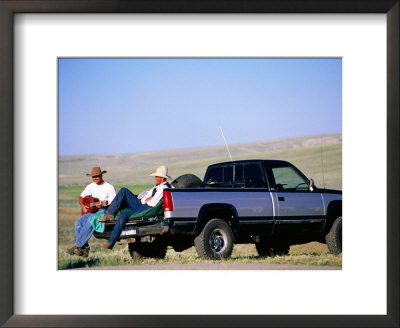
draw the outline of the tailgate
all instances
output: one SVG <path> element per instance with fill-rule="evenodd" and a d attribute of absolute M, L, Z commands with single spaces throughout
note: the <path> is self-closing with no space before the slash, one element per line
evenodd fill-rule
<path fill-rule="evenodd" d="M 168 232 L 169 230 L 170 223 L 169 219 L 165 219 L 164 217 L 152 217 L 148 218 L 142 218 L 128 221 L 121 234 L 119 239 L 123 239 L 127 238 L 147 236 L 149 235 L 164 234 Z M 94 236 L 97 238 L 105 239 L 109 238 L 114 227 L 116 221 L 108 221 L 105 225 L 105 229 L 104 233 L 94 232 Z"/>

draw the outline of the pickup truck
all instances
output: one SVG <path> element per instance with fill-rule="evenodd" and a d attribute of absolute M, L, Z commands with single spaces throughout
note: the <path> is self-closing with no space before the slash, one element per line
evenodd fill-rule
<path fill-rule="evenodd" d="M 200 258 L 217 260 L 230 257 L 234 244 L 254 243 L 260 256 L 284 255 L 288 253 L 291 245 L 313 241 L 326 243 L 331 254 L 339 254 L 342 250 L 342 192 L 337 190 L 321 189 L 315 186 L 313 179 L 309 179 L 289 161 L 260 159 L 232 161 L 210 165 L 207 169 L 203 181 L 191 174 L 182 175 L 171 183 L 172 187 L 164 190 L 163 199 L 163 213 L 159 216 L 129 220 L 120 237 L 120 242 L 126 242 L 133 260 L 143 257 L 165 258 L 167 246 L 172 246 L 175 251 L 180 252 L 194 245 L 197 253 Z M 115 222 L 107 222 L 104 233 L 95 233 L 95 238 L 108 238 Z"/>

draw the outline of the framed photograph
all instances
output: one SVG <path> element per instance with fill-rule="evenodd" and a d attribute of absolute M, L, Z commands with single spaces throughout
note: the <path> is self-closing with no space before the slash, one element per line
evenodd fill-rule
<path fill-rule="evenodd" d="M 329 1 L 301 2 L 293 1 L 208 3 L 114 1 L 73 2 L 69 1 L 0 1 L 0 44 L 5 51 L 0 52 L 1 76 L 1 143 L 3 154 L 0 159 L 1 203 L 5 216 L 0 222 L 1 278 L 0 323 L 5 326 L 169 326 L 294 326 L 398 326 L 398 245 L 398 208 L 399 98 L 398 93 L 399 71 L 399 1 L 353 1 L 339 4 Z M 59 59 L 72 57 L 180 58 L 341 58 L 343 95 L 343 180 L 345 223 L 345 247 L 342 270 L 319 272 L 254 271 L 250 272 L 217 271 L 177 272 L 150 270 L 140 272 L 108 270 L 58 270 L 54 247 L 57 243 L 56 225 L 59 130 L 57 94 Z M 109 293 L 90 287 L 89 296 L 81 295 L 87 287 L 87 280 L 97 287 L 109 282 Z M 76 306 L 76 299 L 84 306 Z"/>

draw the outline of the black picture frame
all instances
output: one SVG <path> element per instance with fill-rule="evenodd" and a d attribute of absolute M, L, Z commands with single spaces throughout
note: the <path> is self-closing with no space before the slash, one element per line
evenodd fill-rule
<path fill-rule="evenodd" d="M 399 184 L 399 81 L 399 0 L 274 0 L 270 1 L 252 0 L 169 0 L 90 0 L 86 1 L 62 0 L 40 0 L 36 1 L 0 0 L 0 109 L 1 113 L 0 126 L 0 184 L 0 200 L 2 215 L 0 222 L 0 324 L 6 327 L 145 327 L 161 327 L 165 326 L 178 327 L 219 327 L 223 326 L 238 327 L 399 327 Z M 13 157 L 14 153 L 13 72 L 13 16 L 17 13 L 385 13 L 387 18 L 387 244 L 387 315 L 371 315 L 367 316 L 355 315 L 295 315 L 291 316 L 273 315 L 232 316 L 228 315 L 151 315 L 120 315 L 116 316 L 104 315 L 14 315 L 13 228 L 13 215 L 14 193 L 14 176 L 18 174 L 14 169 Z"/>

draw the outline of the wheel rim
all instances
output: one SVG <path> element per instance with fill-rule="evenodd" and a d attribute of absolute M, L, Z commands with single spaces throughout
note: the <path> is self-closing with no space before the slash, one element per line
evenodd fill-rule
<path fill-rule="evenodd" d="M 221 253 L 226 247 L 226 237 L 225 233 L 222 230 L 218 229 L 214 229 L 210 235 L 209 240 L 209 244 L 212 251 L 217 254 Z"/>

